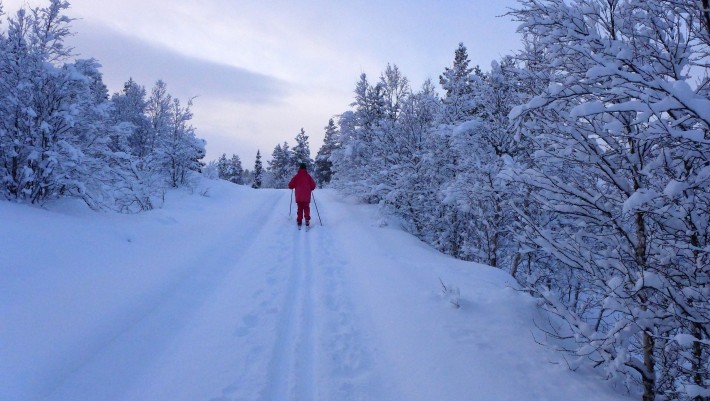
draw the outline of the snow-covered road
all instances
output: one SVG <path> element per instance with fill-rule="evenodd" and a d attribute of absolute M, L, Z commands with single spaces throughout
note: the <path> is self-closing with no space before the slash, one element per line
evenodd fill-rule
<path fill-rule="evenodd" d="M 90 212 L 73 202 L 54 203 L 48 210 L 0 202 L 0 276 L 0 400 L 152 400 L 188 401 L 284 400 L 625 400 L 596 377 L 570 372 L 555 353 L 535 343 L 533 320 L 539 315 L 531 298 L 512 289 L 513 279 L 497 269 L 458 261 L 440 254 L 396 228 L 382 227 L 375 207 L 353 203 L 328 190 L 315 192 L 324 226 L 320 226 L 313 207 L 314 229 L 300 232 L 288 216 L 290 192 L 283 190 L 256 190 L 208 180 L 194 194 L 172 193 L 163 209 L 132 216 Z M 442 293 L 442 284 L 461 289 L 459 310 Z"/>

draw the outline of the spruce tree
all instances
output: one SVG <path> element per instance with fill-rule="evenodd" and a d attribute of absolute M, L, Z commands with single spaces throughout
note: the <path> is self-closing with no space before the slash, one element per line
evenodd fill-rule
<path fill-rule="evenodd" d="M 218 174 L 219 178 L 222 179 L 227 180 L 228 178 L 228 161 L 226 155 L 226 153 L 223 153 L 219 158 L 217 162 L 217 166 Z"/>
<path fill-rule="evenodd" d="M 296 168 L 302 163 L 304 163 L 309 171 L 312 171 L 313 161 L 310 156 L 310 151 L 308 137 L 305 133 L 304 129 L 302 128 L 295 138 L 296 142 L 296 145 L 293 149 L 293 158 L 292 163 Z"/>
<path fill-rule="evenodd" d="M 442 87 L 446 92 L 442 101 L 443 105 L 442 114 L 442 122 L 449 124 L 464 121 L 474 113 L 474 104 L 473 100 L 474 92 L 474 76 L 481 76 L 482 74 L 478 66 L 474 68 L 469 68 L 469 60 L 466 47 L 460 42 L 455 54 L 453 65 L 450 69 L 448 66 L 439 78 L 440 83 Z"/>
<path fill-rule="evenodd" d="M 260 152 L 258 149 L 257 151 L 254 168 L 254 180 L 251 187 L 256 189 L 261 188 L 262 184 L 263 173 L 263 169 Z"/>
<path fill-rule="evenodd" d="M 229 164 L 229 181 L 230 181 L 236 184 L 243 184 L 243 172 L 244 172 L 241 161 L 238 155 L 233 154 Z"/>
<path fill-rule="evenodd" d="M 268 163 L 268 170 L 271 175 L 271 182 L 269 186 L 275 188 L 286 188 L 289 179 L 295 170 L 294 159 L 293 153 L 290 148 L 287 142 L 284 143 L 275 147 L 272 153 L 272 159 Z"/>
<path fill-rule="evenodd" d="M 332 168 L 333 162 L 329 159 L 334 149 L 338 148 L 337 138 L 338 134 L 338 130 L 332 118 L 331 118 L 325 128 L 325 133 L 324 142 L 316 157 L 315 164 L 315 178 L 318 183 L 322 185 L 327 184 L 331 181 L 333 173 Z"/>

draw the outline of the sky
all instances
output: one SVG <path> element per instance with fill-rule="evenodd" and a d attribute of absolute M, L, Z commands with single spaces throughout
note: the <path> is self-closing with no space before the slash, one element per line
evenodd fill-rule
<path fill-rule="evenodd" d="M 328 120 L 350 109 L 359 75 L 365 73 L 371 83 L 375 83 L 388 64 L 397 65 L 416 90 L 428 77 L 438 84 L 438 76 L 452 64 L 455 50 L 461 41 L 467 47 L 471 63 L 487 71 L 491 62 L 520 49 L 520 36 L 516 32 L 517 24 L 503 14 L 518 3 L 513 0 L 482 1 L 366 0 L 359 1 L 211 0 L 204 2 L 185 0 L 69 0 L 71 6 L 66 15 L 74 18 L 70 43 L 79 58 L 95 58 L 101 63 L 104 80 L 111 93 L 119 91 L 129 78 L 150 89 L 159 78 L 166 82 L 170 93 L 184 101 L 194 97 L 193 122 L 199 136 L 207 141 L 207 161 L 217 159 L 222 153 L 239 155 L 245 167 L 251 169 L 258 148 L 266 161 L 277 144 L 287 141 L 292 146 L 301 127 L 309 135 L 312 158 L 320 147 Z M 47 6 L 49 0 L 0 0 L 7 14 L 14 14 L 22 5 Z"/>

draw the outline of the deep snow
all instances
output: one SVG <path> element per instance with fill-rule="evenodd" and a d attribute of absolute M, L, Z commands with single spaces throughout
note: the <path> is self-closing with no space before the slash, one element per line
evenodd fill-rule
<path fill-rule="evenodd" d="M 598 377 L 569 371 L 557 353 L 536 343 L 542 337 L 532 320 L 544 320 L 530 297 L 513 289 L 515 280 L 500 270 L 444 256 L 398 229 L 384 225 L 374 206 L 356 204 L 326 189 L 314 192 L 324 225 L 320 227 L 313 207 L 314 230 L 299 232 L 289 214 L 289 190 L 255 190 L 221 181 L 205 180 L 193 191 L 171 191 L 163 208 L 138 215 L 93 212 L 69 199 L 40 208 L 0 201 L 0 401 L 88 400 L 213 401 L 242 400 L 560 400 L 626 400 Z M 442 284 L 460 289 L 460 309 L 452 306 L 453 296 L 442 294 Z"/>

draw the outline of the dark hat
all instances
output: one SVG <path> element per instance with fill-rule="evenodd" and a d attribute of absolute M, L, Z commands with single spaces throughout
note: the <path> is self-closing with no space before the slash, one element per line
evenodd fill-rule
<path fill-rule="evenodd" d="M 305 163 L 300 163 L 300 164 L 299 168 L 302 169 L 307 169 L 307 167 Z"/>

